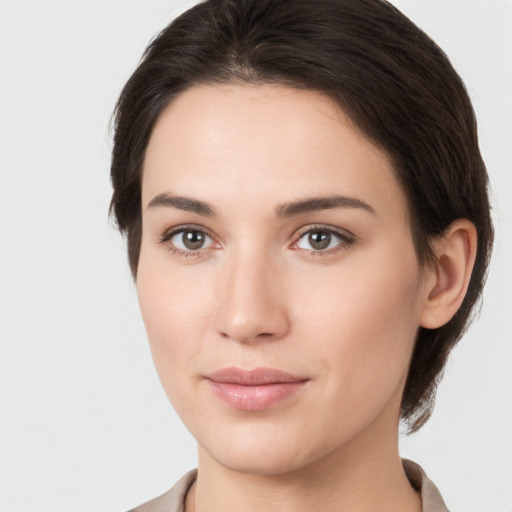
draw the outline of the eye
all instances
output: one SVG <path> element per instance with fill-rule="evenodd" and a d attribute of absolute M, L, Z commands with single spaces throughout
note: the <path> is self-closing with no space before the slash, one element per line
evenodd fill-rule
<path fill-rule="evenodd" d="M 163 243 L 170 243 L 173 249 L 183 253 L 200 251 L 198 250 L 211 248 L 215 246 L 214 240 L 203 231 L 196 228 L 183 228 L 165 235 L 162 240 Z"/>
<path fill-rule="evenodd" d="M 317 228 L 319 229 L 311 229 L 302 234 L 295 244 L 294 244 L 296 248 L 316 252 L 326 252 L 344 245 L 350 245 L 353 241 L 349 236 L 327 229 Z"/>

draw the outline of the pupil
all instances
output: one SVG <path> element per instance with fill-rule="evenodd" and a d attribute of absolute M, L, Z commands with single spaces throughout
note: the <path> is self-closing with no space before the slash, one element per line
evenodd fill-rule
<path fill-rule="evenodd" d="M 328 247 L 331 241 L 331 234 L 326 232 L 318 231 L 320 232 L 313 232 L 309 234 L 309 242 L 312 247 L 317 250 L 322 250 Z"/>
<path fill-rule="evenodd" d="M 204 233 L 197 231 L 186 231 L 183 236 L 183 242 L 186 247 L 191 250 L 195 250 L 199 249 L 203 246 L 205 239 Z"/>

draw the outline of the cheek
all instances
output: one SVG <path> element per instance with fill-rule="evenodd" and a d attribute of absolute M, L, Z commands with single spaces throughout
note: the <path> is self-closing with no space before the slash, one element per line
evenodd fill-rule
<path fill-rule="evenodd" d="M 205 337 L 209 322 L 211 302 L 208 298 L 213 293 L 208 287 L 208 280 L 204 279 L 199 280 L 192 272 L 182 269 L 178 272 L 171 272 L 168 262 L 159 262 L 159 258 L 148 258 L 142 251 L 139 265 L 137 279 L 137 292 L 141 311 L 155 365 L 163 386 L 170 399 L 174 403 L 180 388 L 185 388 L 189 383 L 191 370 L 199 358 L 201 350 L 201 342 Z"/>
<path fill-rule="evenodd" d="M 341 392 L 349 400 L 365 400 L 371 395 L 372 400 L 385 399 L 406 376 L 419 323 L 419 274 L 414 255 L 398 260 L 390 255 L 388 262 L 384 254 L 378 263 L 361 260 L 356 264 L 348 265 L 324 276 L 314 275 L 315 279 L 302 278 L 302 288 L 308 292 L 294 295 L 300 297 L 295 307 L 297 311 L 307 312 L 306 316 L 297 315 L 297 322 L 306 339 L 315 345 L 311 352 L 322 359 L 329 388 L 333 394 Z"/>

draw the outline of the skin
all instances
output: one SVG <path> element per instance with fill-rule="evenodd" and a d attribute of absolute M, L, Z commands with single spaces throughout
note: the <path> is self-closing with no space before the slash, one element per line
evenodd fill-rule
<path fill-rule="evenodd" d="M 458 267 L 448 256 L 438 269 L 420 269 L 412 241 L 405 198 L 387 155 L 360 134 L 338 108 L 320 94 L 273 85 L 196 86 L 181 94 L 159 117 L 147 149 L 142 181 L 143 233 L 137 280 L 139 301 L 157 371 L 167 395 L 199 445 L 199 477 L 187 500 L 187 511 L 307 511 L 321 508 L 325 511 L 419 511 L 422 504 L 404 474 L 398 452 L 397 436 L 401 398 L 418 327 L 447 321 L 464 295 L 472 247 L 467 224 L 456 225 L 438 250 L 452 249 L 462 262 Z M 232 366 L 244 369 L 272 367 L 306 379 L 300 391 L 264 411 L 237 410 L 216 397 L 204 376 L 213 371 Z M 312 198 L 331 198 L 335 195 L 351 199 L 335 207 L 319 203 L 316 211 L 286 211 L 286 205 Z M 204 235 L 204 244 L 196 251 L 183 244 L 184 227 Z M 312 245 L 309 235 L 331 233 L 328 249 Z M 199 210 L 194 201 L 206 203 L 211 211 Z M 445 292 L 458 283 L 460 291 Z"/>

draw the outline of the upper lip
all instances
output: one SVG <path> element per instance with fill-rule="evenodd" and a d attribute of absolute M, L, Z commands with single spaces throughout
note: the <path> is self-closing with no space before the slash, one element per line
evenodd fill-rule
<path fill-rule="evenodd" d="M 277 369 L 260 367 L 250 370 L 246 370 L 234 367 L 229 367 L 207 374 L 206 378 L 218 383 L 228 383 L 252 386 L 270 384 L 303 382 L 309 379 L 293 375 L 287 372 Z"/>

